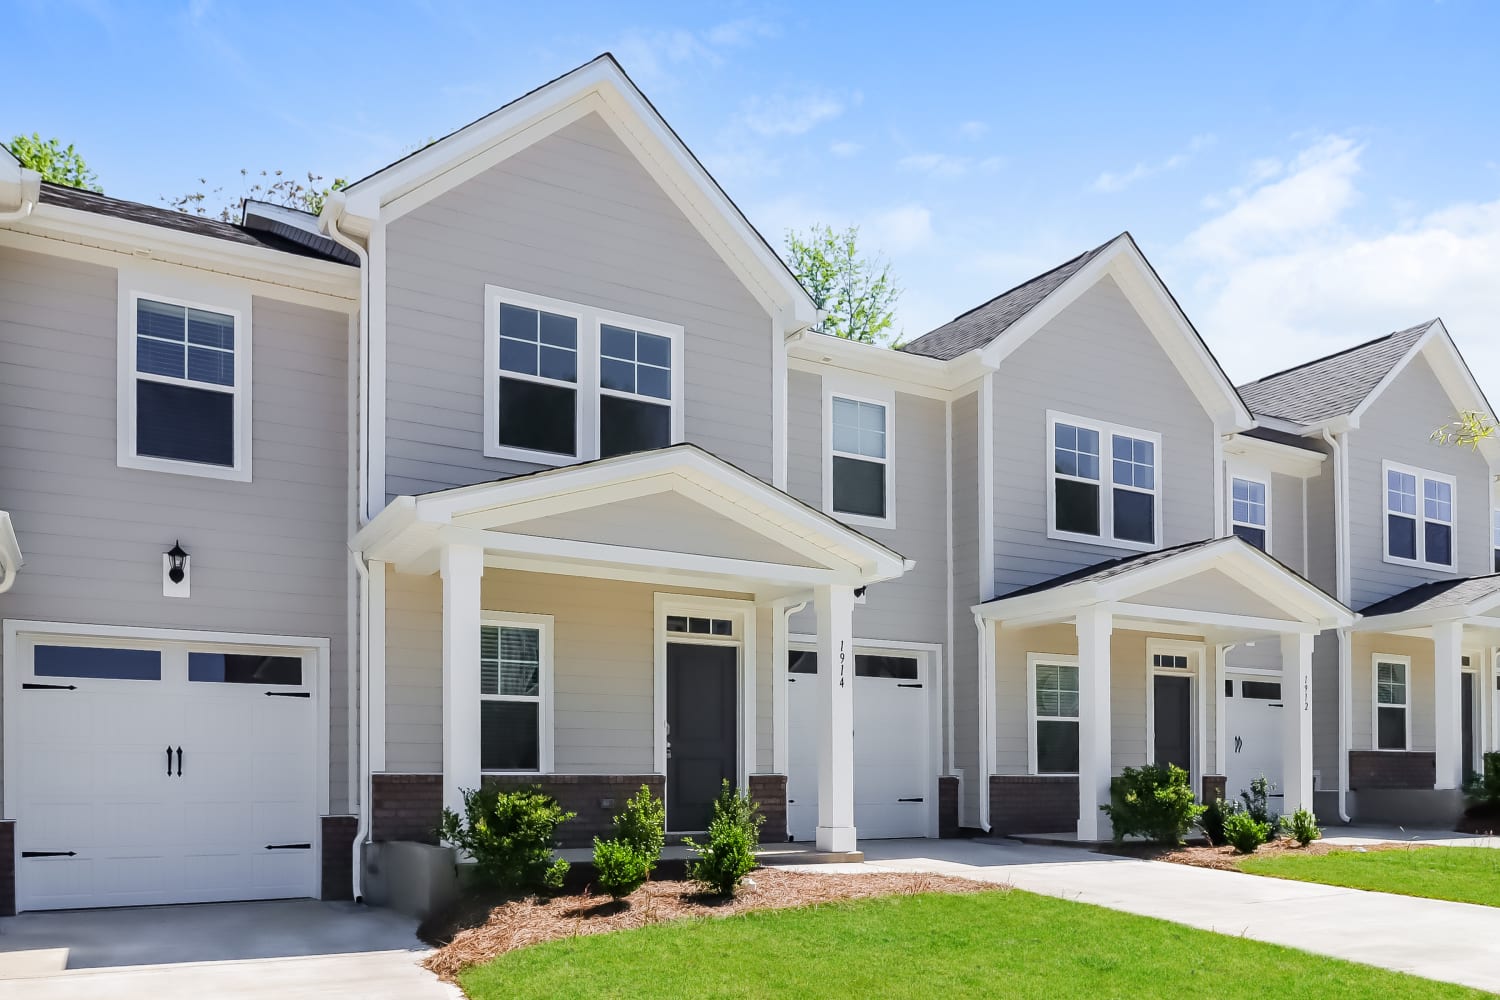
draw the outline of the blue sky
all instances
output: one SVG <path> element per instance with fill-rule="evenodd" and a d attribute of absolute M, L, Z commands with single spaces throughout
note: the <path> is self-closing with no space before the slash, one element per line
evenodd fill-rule
<path fill-rule="evenodd" d="M 1185 4 L 828 4 L 198 3 L 12 0 L 0 134 L 37 131 L 78 143 L 109 194 L 149 202 L 196 187 L 198 177 L 236 191 L 241 167 L 358 177 L 609 49 L 757 225 L 778 246 L 787 226 L 860 223 L 868 247 L 884 251 L 904 288 L 898 324 L 911 336 L 1129 228 L 1236 381 L 1441 315 L 1492 395 L 1500 389 L 1500 80 L 1494 64 L 1500 5 L 1478 2 Z"/>

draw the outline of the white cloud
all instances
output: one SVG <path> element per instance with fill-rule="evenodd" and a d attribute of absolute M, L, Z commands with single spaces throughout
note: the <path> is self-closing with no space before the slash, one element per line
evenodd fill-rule
<path fill-rule="evenodd" d="M 851 141 L 836 141 L 830 145 L 829 150 L 833 155 L 841 157 L 848 157 L 855 156 L 863 150 L 862 144 Z"/>
<path fill-rule="evenodd" d="M 1181 168 L 1191 160 L 1192 156 L 1213 143 L 1215 138 L 1212 134 L 1202 134 L 1192 138 L 1184 150 L 1177 152 L 1156 163 L 1138 162 L 1130 169 L 1120 173 L 1105 171 L 1098 176 L 1090 187 L 1097 193 L 1117 193 L 1146 178 Z"/>
<path fill-rule="evenodd" d="M 916 249 L 930 242 L 934 237 L 931 212 L 924 206 L 913 203 L 875 213 L 862 228 L 862 235 L 868 238 L 868 249 L 886 253 L 899 253 Z"/>
<path fill-rule="evenodd" d="M 982 137 L 989 132 L 990 127 L 986 122 L 975 120 L 962 122 L 958 128 L 959 133 L 963 138 L 970 139 L 977 139 Z"/>
<path fill-rule="evenodd" d="M 721 66 L 724 61 L 723 50 L 743 47 L 778 34 L 775 25 L 755 18 L 744 18 L 721 23 L 700 31 L 682 28 L 631 28 L 610 47 L 630 74 L 639 82 L 649 81 L 659 87 L 673 82 L 673 70 L 695 65 Z"/>
<path fill-rule="evenodd" d="M 751 97 L 744 102 L 739 117 L 739 123 L 752 132 L 766 137 L 804 134 L 820 124 L 838 117 L 845 109 L 844 99 L 827 93 L 809 93 L 800 95 L 775 95 L 767 97 Z"/>
<path fill-rule="evenodd" d="M 906 155 L 897 161 L 898 169 L 946 178 L 960 177 L 973 171 L 990 172 L 1000 169 L 1007 162 L 1003 156 L 993 156 L 981 158 L 937 152 L 926 152 Z"/>

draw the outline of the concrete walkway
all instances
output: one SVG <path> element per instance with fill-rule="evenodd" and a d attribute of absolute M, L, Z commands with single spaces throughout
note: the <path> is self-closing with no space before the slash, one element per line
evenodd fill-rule
<path fill-rule="evenodd" d="M 363 998 L 367 1000 L 454 1000 L 462 995 L 419 966 L 427 948 L 415 937 L 415 921 L 388 910 L 309 900 L 282 901 L 23 913 L 0 921 L 0 999 L 198 1000 L 209 997 L 231 1000 L 290 1000 L 294 998 Z"/>
<path fill-rule="evenodd" d="M 864 864 L 823 866 L 820 871 L 914 871 L 965 877 L 1190 925 L 1500 993 L 1500 965 L 1493 942 L 1500 941 L 1500 908 L 1422 899 L 1097 854 L 1079 849 L 1023 845 L 1007 841 L 863 841 Z"/>

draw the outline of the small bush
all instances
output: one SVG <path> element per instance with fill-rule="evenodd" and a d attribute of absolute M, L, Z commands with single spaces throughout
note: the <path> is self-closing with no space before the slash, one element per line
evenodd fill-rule
<path fill-rule="evenodd" d="M 1483 755 L 1483 773 L 1471 776 L 1464 789 L 1465 794 L 1473 811 L 1488 813 L 1500 812 L 1500 752 L 1488 752 Z"/>
<path fill-rule="evenodd" d="M 593 861 L 596 871 L 598 885 L 614 899 L 622 899 L 640 888 L 648 879 L 651 869 L 651 863 L 647 856 L 635 846 L 621 839 L 602 840 L 596 837 L 594 841 Z"/>
<path fill-rule="evenodd" d="M 1306 847 L 1313 841 L 1321 838 L 1321 830 L 1313 812 L 1306 809 L 1298 809 L 1289 817 L 1284 817 L 1281 822 L 1287 834 L 1301 846 Z"/>
<path fill-rule="evenodd" d="M 1240 794 L 1246 812 L 1257 822 L 1265 825 L 1268 830 L 1268 839 L 1275 839 L 1280 829 L 1280 817 L 1272 814 L 1269 807 L 1269 794 L 1273 786 L 1263 774 L 1252 780 L 1250 790 L 1242 790 Z"/>
<path fill-rule="evenodd" d="M 506 791 L 484 788 L 464 791 L 464 817 L 444 808 L 438 835 L 474 860 L 476 881 L 481 885 L 509 890 L 560 889 L 569 867 L 566 861 L 553 857 L 556 827 L 577 815 L 563 810 L 555 800 L 535 787 Z"/>
<path fill-rule="evenodd" d="M 643 785 L 614 819 L 616 835 L 608 840 L 594 839 L 594 862 L 599 886 L 617 900 L 628 896 L 646 882 L 659 859 L 664 842 L 665 813 L 664 804 L 653 797 L 648 787 Z"/>
<path fill-rule="evenodd" d="M 1100 807 L 1111 819 L 1115 842 L 1121 842 L 1126 836 L 1139 835 L 1154 843 L 1179 844 L 1206 809 L 1196 803 L 1189 776 L 1183 768 L 1167 764 L 1125 769 L 1122 776 L 1116 779 L 1111 785 L 1111 804 Z"/>
<path fill-rule="evenodd" d="M 1225 834 L 1225 823 L 1228 817 L 1241 810 L 1242 806 L 1237 801 L 1221 798 L 1216 798 L 1208 803 L 1198 821 L 1198 825 L 1212 846 L 1219 847 L 1228 843 Z"/>
<path fill-rule="evenodd" d="M 1271 830 L 1269 823 L 1256 820 L 1248 810 L 1238 810 L 1225 819 L 1224 834 L 1229 844 L 1240 854 L 1250 854 L 1269 839 Z"/>
<path fill-rule="evenodd" d="M 698 857 L 688 865 L 689 878 L 720 896 L 732 896 L 740 881 L 756 866 L 755 853 L 759 844 L 759 829 L 763 821 L 755 804 L 745 795 L 735 790 L 726 779 L 715 805 L 705 844 L 698 844 L 686 837 L 683 843 Z"/>

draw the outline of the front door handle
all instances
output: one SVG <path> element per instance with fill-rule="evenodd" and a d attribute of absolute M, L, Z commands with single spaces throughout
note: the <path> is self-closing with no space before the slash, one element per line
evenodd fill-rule
<path fill-rule="evenodd" d="M 166 772 L 167 776 L 173 776 L 172 763 L 172 748 L 169 744 L 166 748 L 166 758 L 167 768 Z"/>
<path fill-rule="evenodd" d="M 180 746 L 176 749 L 177 765 L 177 776 L 181 777 L 183 773 L 183 752 Z"/>

